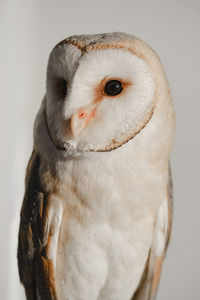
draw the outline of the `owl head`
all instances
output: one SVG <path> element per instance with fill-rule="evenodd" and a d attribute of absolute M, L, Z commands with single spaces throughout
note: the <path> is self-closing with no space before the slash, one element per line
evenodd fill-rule
<path fill-rule="evenodd" d="M 46 95 L 35 126 L 36 140 L 41 146 L 41 131 L 49 137 L 49 147 L 65 156 L 79 153 L 92 152 L 112 151 L 122 146 L 142 133 L 152 123 L 152 128 L 156 139 L 156 131 L 161 131 L 164 123 L 166 127 L 165 134 L 168 130 L 167 126 L 172 118 L 173 112 L 168 85 L 160 60 L 153 50 L 145 43 L 133 36 L 122 33 L 109 33 L 105 34 L 74 36 L 66 39 L 59 43 L 52 51 L 49 58 L 47 73 Z"/>

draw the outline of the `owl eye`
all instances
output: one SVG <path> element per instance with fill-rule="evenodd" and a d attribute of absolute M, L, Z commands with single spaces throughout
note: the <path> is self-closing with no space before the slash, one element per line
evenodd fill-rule
<path fill-rule="evenodd" d="M 122 83 L 118 80 L 111 80 L 107 82 L 104 88 L 104 93 L 110 96 L 114 96 L 118 95 L 122 92 L 123 88 Z"/>
<path fill-rule="evenodd" d="M 61 79 L 60 82 L 60 92 L 63 98 L 64 97 L 65 97 L 67 93 L 67 83 L 65 79 Z"/>
<path fill-rule="evenodd" d="M 50 83 L 52 84 L 49 87 L 48 85 L 48 89 L 52 91 L 55 96 L 55 99 L 59 100 L 61 99 L 63 100 L 67 94 L 67 81 L 63 78 L 53 77 Z"/>

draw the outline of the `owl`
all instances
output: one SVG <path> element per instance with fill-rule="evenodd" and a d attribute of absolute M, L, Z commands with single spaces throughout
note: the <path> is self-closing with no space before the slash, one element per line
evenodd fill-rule
<path fill-rule="evenodd" d="M 171 182 L 169 160 L 174 131 L 174 111 L 168 83 L 159 57 L 146 43 L 131 35 L 116 32 L 103 34 L 72 36 L 58 43 L 50 54 L 47 71 L 46 92 L 34 124 L 34 147 L 27 169 L 25 183 L 25 194 L 21 210 L 18 244 L 18 262 L 20 279 L 25 289 L 27 300 L 155 300 L 162 265 L 168 245 L 172 225 Z"/>

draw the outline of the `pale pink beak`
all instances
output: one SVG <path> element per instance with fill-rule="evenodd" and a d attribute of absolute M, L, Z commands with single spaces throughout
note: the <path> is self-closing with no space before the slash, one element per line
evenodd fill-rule
<path fill-rule="evenodd" d="M 71 116 L 71 131 L 74 137 L 77 137 L 89 123 L 93 118 L 95 114 L 96 110 L 96 105 L 92 104 L 89 105 L 81 108 Z"/>

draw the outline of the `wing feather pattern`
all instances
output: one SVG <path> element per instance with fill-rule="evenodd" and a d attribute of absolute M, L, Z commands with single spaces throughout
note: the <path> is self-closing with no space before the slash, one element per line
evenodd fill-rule
<path fill-rule="evenodd" d="M 56 300 L 56 294 L 54 280 L 54 274 L 53 259 L 48 257 L 48 251 L 51 234 L 51 220 L 49 203 L 52 195 L 45 192 L 41 184 L 39 175 L 40 159 L 39 155 L 34 150 L 28 164 L 25 183 L 26 183 L 26 189 L 21 211 L 21 215 L 18 242 L 18 264 L 20 279 L 25 288 L 27 300 Z"/>
<path fill-rule="evenodd" d="M 155 300 L 159 282 L 161 273 L 162 263 L 164 259 L 167 249 L 170 238 L 172 225 L 172 185 L 171 172 L 169 167 L 169 179 L 167 188 L 166 197 L 163 201 L 160 206 L 155 224 L 153 240 L 152 244 L 141 281 L 139 286 L 132 299 L 133 300 Z"/>

